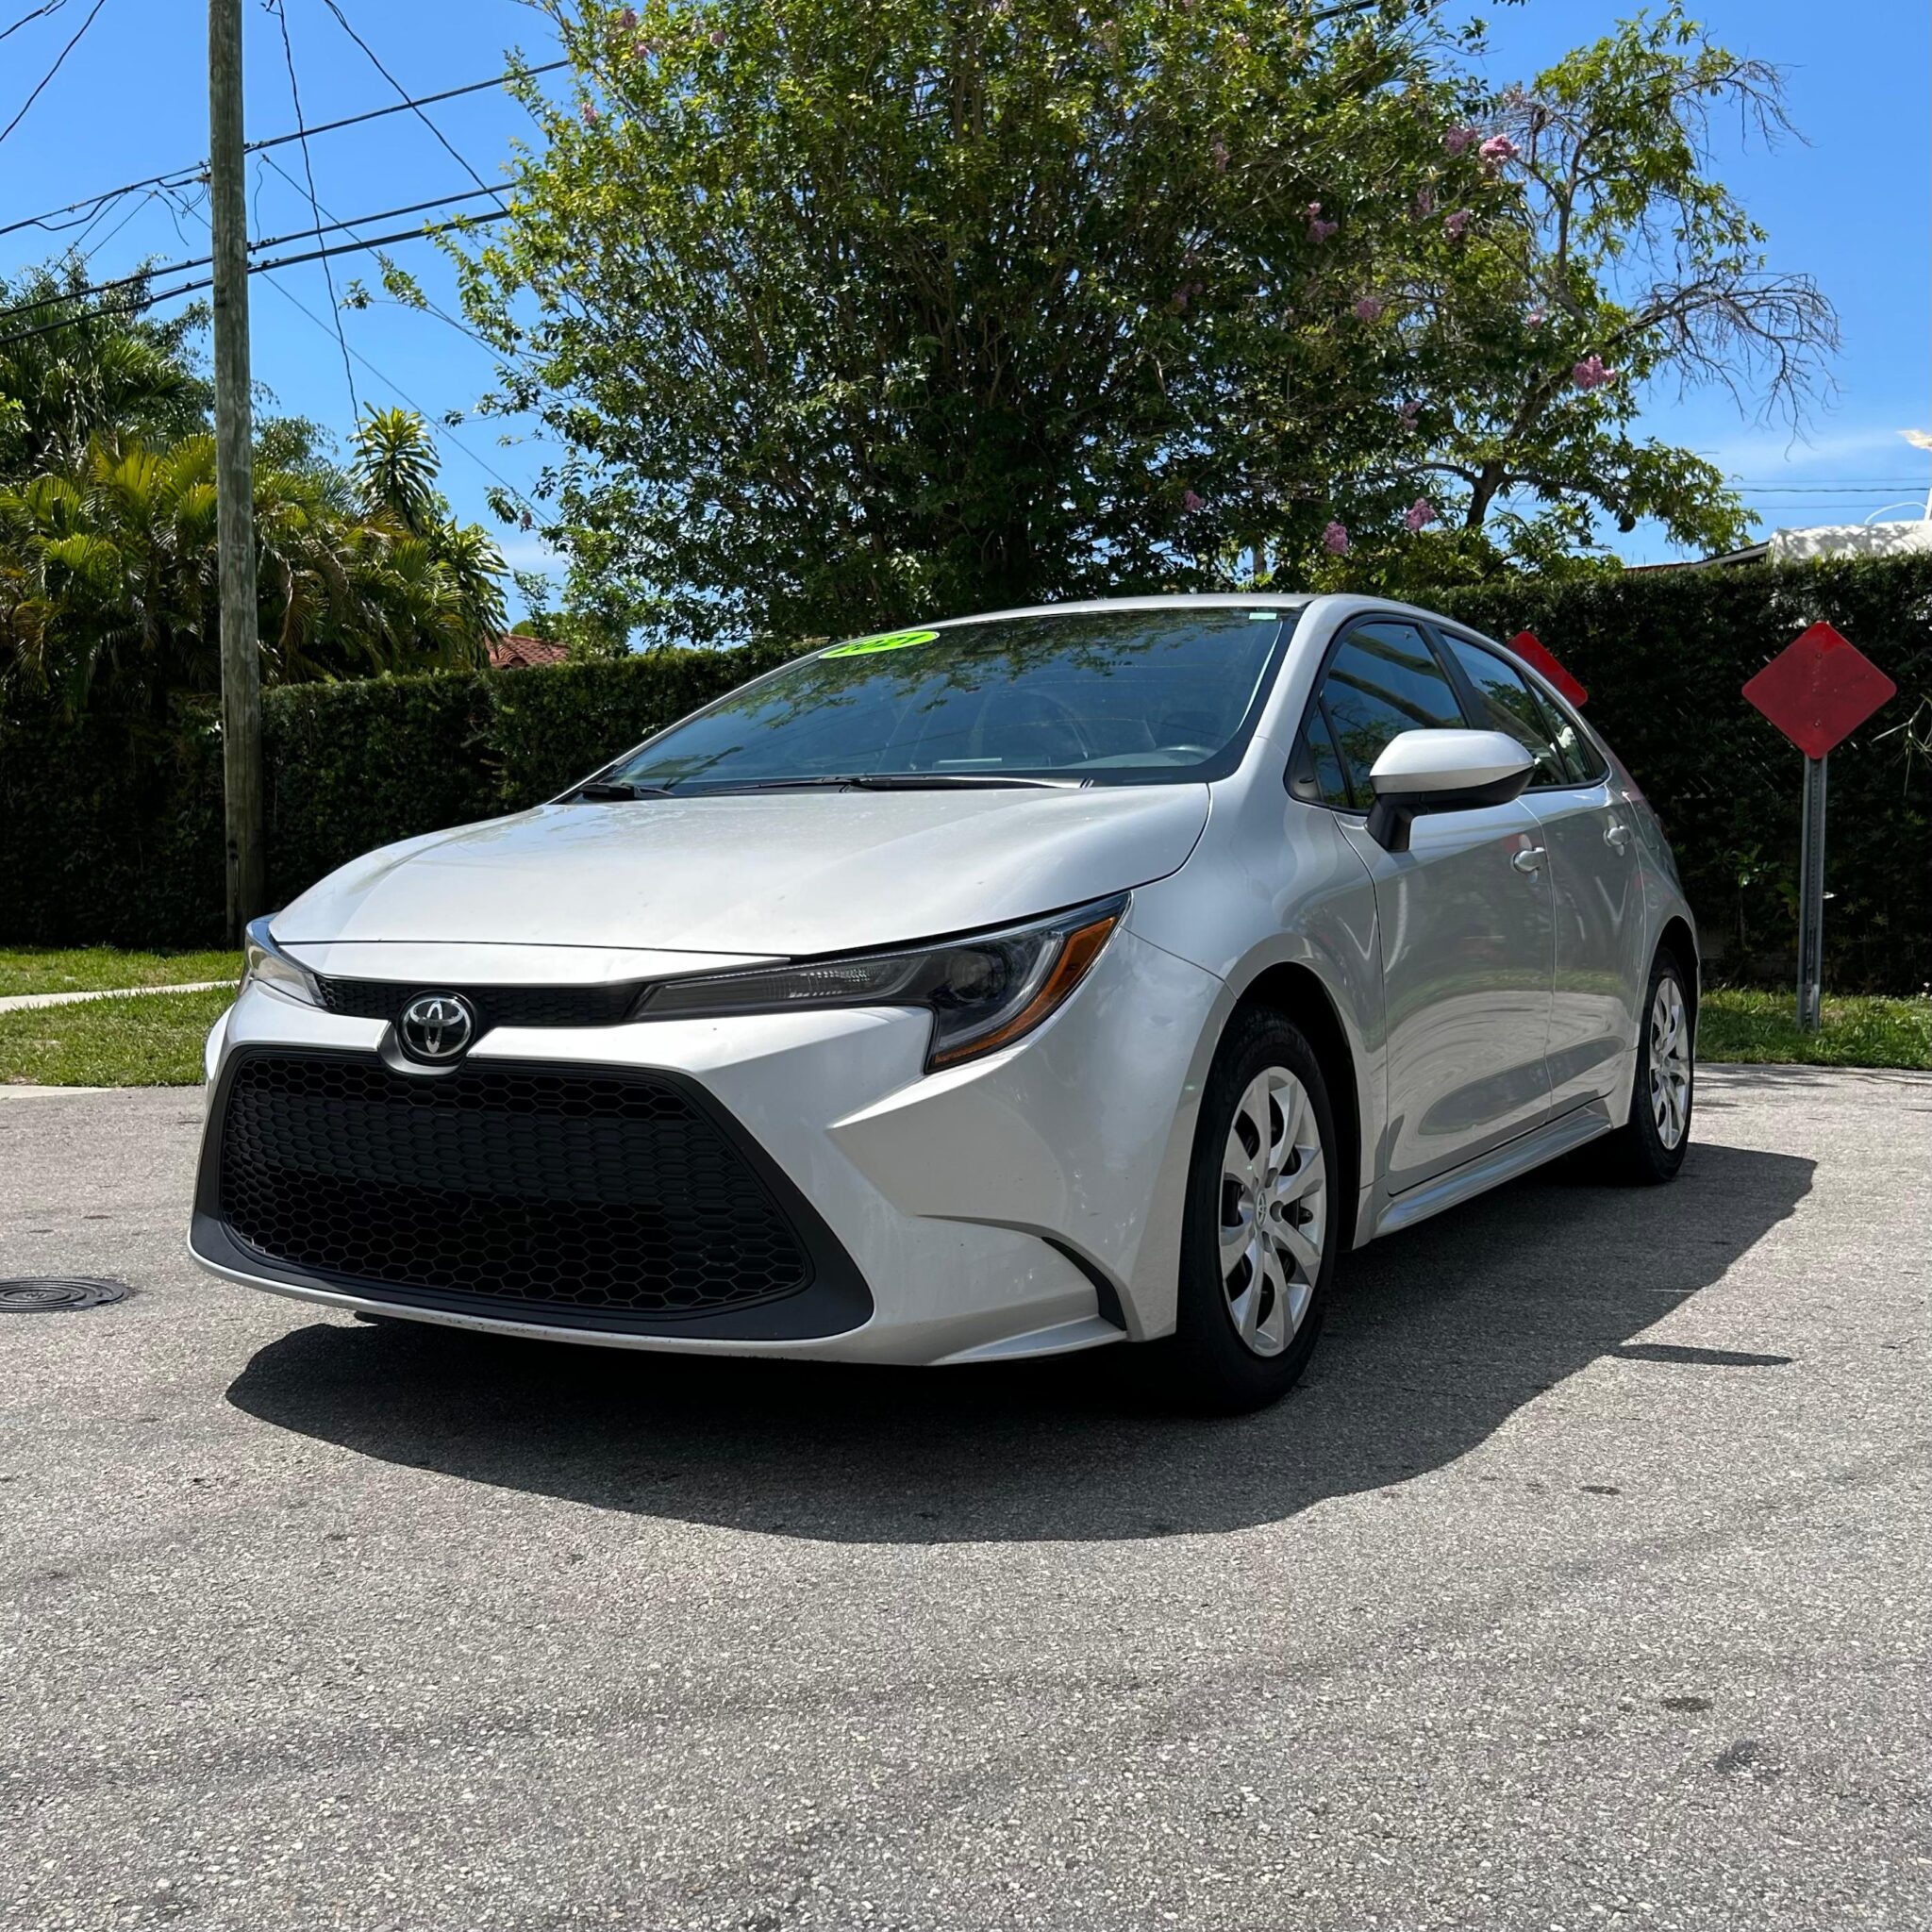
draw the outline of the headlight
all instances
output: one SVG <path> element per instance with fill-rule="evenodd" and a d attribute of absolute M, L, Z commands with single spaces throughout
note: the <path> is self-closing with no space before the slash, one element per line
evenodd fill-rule
<path fill-rule="evenodd" d="M 253 981 L 301 1003 L 319 1007 L 323 1004 L 314 975 L 275 944 L 269 931 L 270 920 L 266 916 L 250 923 L 244 936 L 244 966 L 241 986 L 243 991 Z"/>
<path fill-rule="evenodd" d="M 995 1051 L 1028 1034 L 1059 1008 L 1085 977 L 1126 909 L 1125 894 L 1022 926 L 914 949 L 738 971 L 664 982 L 652 992 L 638 1016 L 643 1019 L 691 1018 L 816 1008 L 903 1006 L 926 1008 L 934 1021 L 926 1065 L 928 1073 Z"/>

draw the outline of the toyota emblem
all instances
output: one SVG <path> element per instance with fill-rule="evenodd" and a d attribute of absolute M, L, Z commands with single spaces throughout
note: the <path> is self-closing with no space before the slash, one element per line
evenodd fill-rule
<path fill-rule="evenodd" d="M 428 992 L 416 996 L 404 1008 L 397 1027 L 400 1043 L 409 1058 L 427 1062 L 447 1062 L 459 1057 L 471 1045 L 476 1031 L 475 1012 L 461 996 L 452 993 Z"/>

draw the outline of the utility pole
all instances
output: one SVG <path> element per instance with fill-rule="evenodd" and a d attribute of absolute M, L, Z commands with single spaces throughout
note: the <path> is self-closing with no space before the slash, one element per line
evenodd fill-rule
<path fill-rule="evenodd" d="M 267 908 L 256 557 L 252 511 L 252 425 L 244 161 L 242 30 L 242 0 L 208 0 L 209 151 L 216 412 L 216 474 L 226 874 L 226 928 L 231 942 Z"/>

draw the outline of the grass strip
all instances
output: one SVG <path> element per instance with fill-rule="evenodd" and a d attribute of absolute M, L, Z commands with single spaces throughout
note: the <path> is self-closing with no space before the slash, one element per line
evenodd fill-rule
<path fill-rule="evenodd" d="M 241 964 L 239 952 L 220 951 L 160 954 L 98 946 L 68 949 L 43 948 L 0 949 L 0 998 L 27 994 L 108 990 L 239 978 Z"/>
<path fill-rule="evenodd" d="M 209 1029 L 233 999 L 233 990 L 225 987 L 203 991 L 98 999 L 66 1006 L 0 1012 L 0 1083 L 68 1086 L 199 1085 L 203 1077 L 203 1046 Z"/>
<path fill-rule="evenodd" d="M 1698 1016 L 1697 1051 L 1700 1061 L 1804 1064 L 1842 1067 L 1932 1070 L 1932 998 L 1921 996 L 1856 995 L 1826 996 L 1822 1003 L 1821 1028 L 1815 1036 L 1798 1030 L 1794 992 L 1770 992 L 1754 989 L 1706 987 Z"/>

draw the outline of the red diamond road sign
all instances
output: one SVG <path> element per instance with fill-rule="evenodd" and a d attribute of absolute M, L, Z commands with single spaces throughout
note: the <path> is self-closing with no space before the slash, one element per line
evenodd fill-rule
<path fill-rule="evenodd" d="M 1587 702 L 1587 690 L 1556 658 L 1541 642 L 1533 633 L 1525 629 L 1509 640 L 1510 647 L 1517 655 L 1547 679 L 1570 703 L 1580 708 Z"/>
<path fill-rule="evenodd" d="M 1809 758 L 1820 759 L 1895 694 L 1896 685 L 1831 625 L 1821 622 L 1810 626 L 1742 687 L 1742 694 Z"/>

